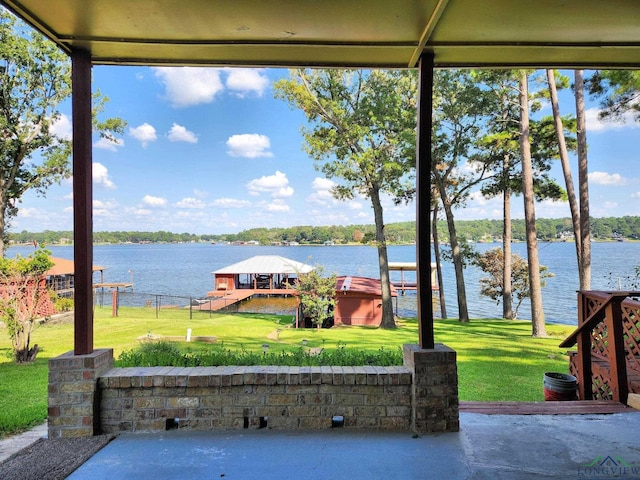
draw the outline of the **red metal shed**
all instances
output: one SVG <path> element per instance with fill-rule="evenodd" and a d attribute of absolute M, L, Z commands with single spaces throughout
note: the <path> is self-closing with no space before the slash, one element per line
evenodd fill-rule
<path fill-rule="evenodd" d="M 337 302 L 334 312 L 334 325 L 366 325 L 379 326 L 382 319 L 382 302 L 381 283 L 379 279 L 353 276 L 342 276 L 337 278 L 336 289 L 336 296 Z M 392 284 L 391 289 L 391 293 L 394 298 L 398 295 L 395 288 Z"/>

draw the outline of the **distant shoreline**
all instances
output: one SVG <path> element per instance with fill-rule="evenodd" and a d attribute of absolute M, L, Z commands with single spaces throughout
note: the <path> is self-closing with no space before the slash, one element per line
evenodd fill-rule
<path fill-rule="evenodd" d="M 337 246 L 341 247 L 352 246 L 362 247 L 367 246 L 375 247 L 375 242 L 365 243 L 350 242 L 348 243 L 339 243 L 328 245 L 317 243 L 301 243 L 297 245 L 275 244 L 235 244 L 231 242 L 190 241 L 189 242 L 171 241 L 159 241 L 155 242 L 149 241 L 143 241 L 141 242 L 94 242 L 93 245 L 103 246 L 114 245 L 156 245 L 179 244 L 206 244 L 227 246 L 248 247 L 282 247 L 295 248 L 299 246 L 308 247 L 332 247 Z M 640 240 L 624 238 L 624 240 L 610 239 L 592 239 L 592 243 L 638 243 Z M 26 247 L 33 246 L 32 242 L 13 243 L 11 242 L 7 244 L 7 248 L 14 247 Z M 45 243 L 45 248 L 51 246 L 59 247 L 64 246 L 73 246 L 73 242 Z M 538 243 L 574 243 L 574 240 L 540 240 L 539 238 Z M 415 242 L 387 242 L 387 246 L 406 246 L 415 245 Z M 499 244 L 502 242 L 492 242 L 478 241 L 468 243 L 475 244 Z M 519 240 L 515 240 L 511 243 L 526 243 L 523 241 Z M 447 243 L 442 243 L 439 245 L 447 245 Z"/>

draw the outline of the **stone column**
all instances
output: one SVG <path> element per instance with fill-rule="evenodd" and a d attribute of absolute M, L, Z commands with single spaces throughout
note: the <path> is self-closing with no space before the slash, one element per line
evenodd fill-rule
<path fill-rule="evenodd" d="M 435 344 L 435 349 L 422 349 L 417 345 L 407 344 L 403 346 L 404 365 L 413 372 L 412 399 L 412 413 L 411 426 L 416 433 L 453 432 L 459 431 L 458 379 L 457 375 L 456 352 L 443 344 Z"/>
<path fill-rule="evenodd" d="M 113 367 L 113 349 L 98 349 L 87 355 L 74 355 L 73 351 L 64 354 L 49 361 L 48 408 L 48 438 L 92 436 L 99 433 L 99 400 L 97 396 L 97 383 L 100 376 Z"/>

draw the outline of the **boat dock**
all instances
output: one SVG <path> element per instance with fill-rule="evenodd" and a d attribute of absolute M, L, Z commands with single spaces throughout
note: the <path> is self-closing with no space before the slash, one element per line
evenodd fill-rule
<path fill-rule="evenodd" d="M 209 292 L 207 300 L 200 300 L 198 305 L 191 306 L 193 310 L 206 311 L 217 311 L 252 297 L 254 294 L 254 290 L 236 290 L 232 291 L 220 291 L 221 296 L 216 295 L 217 292 Z"/>
<path fill-rule="evenodd" d="M 234 290 L 215 290 L 207 293 L 207 299 L 199 301 L 199 305 L 192 306 L 192 310 L 207 311 L 218 311 L 235 304 L 250 298 L 256 295 L 268 295 L 287 296 L 295 294 L 295 290 L 289 289 L 238 289 Z"/>
<path fill-rule="evenodd" d="M 404 272 L 416 272 L 416 262 L 389 262 L 388 265 L 389 271 L 400 271 L 401 279 L 400 281 L 391 281 L 392 285 L 404 295 L 406 291 L 412 291 L 417 290 L 417 282 L 405 282 Z M 436 264 L 431 262 L 431 276 L 432 290 L 438 290 L 438 285 L 436 279 Z"/>

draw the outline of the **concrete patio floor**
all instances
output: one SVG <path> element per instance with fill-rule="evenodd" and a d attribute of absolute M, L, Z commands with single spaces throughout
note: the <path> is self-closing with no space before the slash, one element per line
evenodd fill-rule
<path fill-rule="evenodd" d="M 461 432 L 420 436 L 416 438 L 409 432 L 396 433 L 342 429 L 311 431 L 252 430 L 200 432 L 175 430 L 161 433 L 122 434 L 107 445 L 71 475 L 69 479 L 194 479 L 198 478 L 253 479 L 486 479 L 591 479 L 609 478 L 640 479 L 640 412 L 633 413 L 572 415 L 489 415 L 470 413 L 460 413 Z"/>

